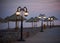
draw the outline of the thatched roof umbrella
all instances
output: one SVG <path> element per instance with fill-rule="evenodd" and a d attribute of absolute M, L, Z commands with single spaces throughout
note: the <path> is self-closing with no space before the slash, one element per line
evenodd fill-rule
<path fill-rule="evenodd" d="M 0 23 L 4 23 L 5 22 L 3 18 L 0 17 Z"/>
<path fill-rule="evenodd" d="M 0 16 L 0 24 L 3 20 Z"/>
<path fill-rule="evenodd" d="M 48 23 L 49 21 L 47 17 L 46 19 L 45 17 L 44 22 L 47 22 L 47 27 L 49 27 Z"/>
<path fill-rule="evenodd" d="M 34 20 L 36 22 L 40 20 L 38 17 L 35 17 Z"/>
<path fill-rule="evenodd" d="M 34 28 L 33 23 L 38 21 L 38 20 L 35 16 L 35 18 L 32 17 L 25 22 L 31 22 L 32 24 L 32 28 L 33 26 Z"/>
<path fill-rule="evenodd" d="M 40 19 L 37 17 L 35 17 L 34 20 L 34 25 L 36 23 L 35 27 L 37 27 L 37 23 Z"/>
<path fill-rule="evenodd" d="M 32 28 L 33 26 L 33 19 L 35 18 L 32 17 L 25 22 L 29 22 L 32 23 Z"/>
<path fill-rule="evenodd" d="M 54 16 L 49 17 L 54 19 L 52 20 L 57 20 L 59 19 Z"/>
<path fill-rule="evenodd" d="M 54 26 L 54 20 L 59 20 L 54 16 L 52 16 L 47 18 L 43 21 L 47 22 L 47 28 L 48 26 L 48 22 L 50 22 L 50 28 L 52 23 L 51 23 L 52 21 Z"/>
<path fill-rule="evenodd" d="M 18 29 L 18 24 L 17 24 L 17 21 L 21 21 L 21 19 L 23 18 L 23 20 L 26 20 L 27 19 L 19 15 L 18 17 L 15 13 L 12 15 L 11 16 L 5 18 L 5 20 L 7 20 L 9 26 L 9 21 L 16 22 L 16 29 Z M 21 17 L 22 17 L 22 18 Z"/>
<path fill-rule="evenodd" d="M 5 19 L 5 20 L 8 24 L 8 30 L 9 28 L 9 17 L 8 15 Z"/>
<path fill-rule="evenodd" d="M 53 22 L 52 26 L 54 26 L 54 20 L 58 20 L 59 19 L 54 16 L 49 17 L 52 18 L 52 22 Z"/>
<path fill-rule="evenodd" d="M 14 14 L 9 17 L 9 21 L 14 21 L 14 23 L 17 19 L 17 21 L 21 21 L 21 17 L 22 17 L 24 21 L 25 20 L 27 19 L 19 15 L 18 17 L 16 14 Z M 16 19 L 16 17 L 17 17 L 17 18 Z"/>
<path fill-rule="evenodd" d="M 0 23 L 6 23 L 6 19 L 5 21 L 4 19 L 0 17 Z"/>

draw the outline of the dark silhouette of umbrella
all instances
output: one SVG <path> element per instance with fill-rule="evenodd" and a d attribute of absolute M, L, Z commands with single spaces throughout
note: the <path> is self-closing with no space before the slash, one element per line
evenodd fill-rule
<path fill-rule="evenodd" d="M 37 17 L 35 17 L 34 20 L 34 22 L 38 22 L 40 19 Z"/>
<path fill-rule="evenodd" d="M 52 18 L 54 19 L 52 20 L 47 20 L 49 19 L 47 18 L 43 21 L 47 22 L 47 28 L 48 26 L 48 22 L 50 21 L 50 26 L 52 21 L 53 21 L 53 26 L 54 24 L 54 20 L 59 20 L 54 16 L 52 16 L 48 18 Z"/>
<path fill-rule="evenodd" d="M 40 20 L 36 17 L 34 18 L 32 17 L 25 22 L 36 22 Z"/>
<path fill-rule="evenodd" d="M 21 16 L 20 14 L 18 17 L 15 13 L 9 17 L 9 21 L 14 21 L 15 22 L 17 20 L 17 21 L 21 21 L 22 18 L 23 18 L 23 20 L 26 20 L 27 19 Z M 16 18 L 17 17 L 17 18 Z M 22 17 L 22 18 L 21 17 Z"/>
<path fill-rule="evenodd" d="M 28 22 L 32 23 L 32 28 L 33 26 L 33 19 L 35 18 L 32 17 L 29 19 L 25 21 Z"/>
<path fill-rule="evenodd" d="M 37 17 L 35 17 L 34 20 L 35 27 L 37 27 L 37 23 L 40 19 Z M 35 23 L 36 23 L 36 24 L 35 25 Z"/>
<path fill-rule="evenodd" d="M 45 17 L 44 22 L 47 22 L 47 28 L 49 26 L 48 23 L 50 20 L 49 21 L 47 17 L 46 19 Z"/>
<path fill-rule="evenodd" d="M 54 24 L 54 20 L 59 20 L 54 16 L 52 16 L 45 19 L 44 21 L 47 22 L 47 28 L 48 26 L 48 22 L 50 22 L 50 26 L 51 26 L 51 22 L 53 21 L 53 26 Z M 48 18 L 52 18 L 52 20 L 49 20 Z"/>
<path fill-rule="evenodd" d="M 21 16 L 22 15 L 17 16 L 15 12 L 14 14 L 10 16 L 5 18 L 6 21 L 7 19 L 8 25 L 8 29 L 9 27 L 9 21 L 16 22 L 16 28 L 18 28 L 18 26 L 17 21 L 21 21 L 22 17 L 24 21 L 25 20 L 27 19 Z"/>
<path fill-rule="evenodd" d="M 54 16 L 49 17 L 54 19 L 52 20 L 57 20 L 59 19 Z"/>
<path fill-rule="evenodd" d="M 0 16 L 0 24 L 3 20 Z"/>
<path fill-rule="evenodd" d="M 3 20 L 7 21 L 5 22 L 8 23 L 8 30 L 9 28 L 9 16 L 8 16 Z"/>
<path fill-rule="evenodd" d="M 6 19 L 5 21 L 4 19 L 0 17 L 0 23 L 6 23 Z"/>
<path fill-rule="evenodd" d="M 34 22 L 38 22 L 40 20 L 36 17 L 34 18 L 32 17 L 25 22 L 31 22 L 32 23 L 32 27 L 34 27 L 33 24 Z"/>
<path fill-rule="evenodd" d="M 52 20 L 53 24 L 52 26 L 54 26 L 55 19 L 56 20 L 57 20 L 59 19 L 54 16 L 49 17 L 54 19 Z"/>

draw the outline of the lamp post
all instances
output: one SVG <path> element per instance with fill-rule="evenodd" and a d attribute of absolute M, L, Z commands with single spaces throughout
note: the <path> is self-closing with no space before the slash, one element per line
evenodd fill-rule
<path fill-rule="evenodd" d="M 48 19 L 50 22 L 50 29 L 51 27 L 51 21 L 54 19 L 50 17 Z"/>
<path fill-rule="evenodd" d="M 51 20 L 49 16 L 48 20 L 50 21 L 50 26 L 49 26 L 51 29 Z"/>
<path fill-rule="evenodd" d="M 54 26 L 54 17 L 53 19 L 53 28 Z"/>
<path fill-rule="evenodd" d="M 46 18 L 44 14 L 40 14 L 38 18 L 42 19 L 41 20 L 41 31 L 39 32 L 43 32 L 43 22 L 45 18 Z"/>
<path fill-rule="evenodd" d="M 51 21 L 53 21 L 53 18 L 51 16 Z M 52 23 L 52 28 L 54 24 L 55 23 Z"/>
<path fill-rule="evenodd" d="M 48 22 L 48 18 L 47 21 L 47 27 L 49 27 Z"/>
<path fill-rule="evenodd" d="M 24 16 L 28 16 L 28 12 L 26 7 L 23 8 L 19 7 L 18 6 L 16 13 L 17 15 L 21 15 L 21 35 L 20 39 L 17 40 L 20 41 L 25 41 L 23 38 L 23 13 L 24 15 Z"/>

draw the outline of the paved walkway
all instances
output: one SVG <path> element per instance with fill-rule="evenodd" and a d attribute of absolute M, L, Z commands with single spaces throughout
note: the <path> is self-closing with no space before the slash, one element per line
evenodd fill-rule
<path fill-rule="evenodd" d="M 12 43 L 60 43 L 60 26 L 59 28 L 55 27 L 57 28 L 53 28 L 44 30 L 44 32 L 40 32 L 35 35 L 35 36 L 27 38 L 28 39 L 24 39 L 27 40 L 23 42 L 17 41 Z"/>

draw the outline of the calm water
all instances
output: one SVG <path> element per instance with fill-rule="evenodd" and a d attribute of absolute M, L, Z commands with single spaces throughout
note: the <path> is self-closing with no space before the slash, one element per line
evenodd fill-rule
<path fill-rule="evenodd" d="M 8 27 L 8 23 L 0 23 L 0 29 L 7 29 Z M 26 22 L 24 20 L 23 25 L 23 27 L 32 27 L 32 23 Z M 11 28 L 15 28 L 16 24 L 15 26 L 15 22 L 9 22 L 9 27 Z M 37 25 L 38 27 L 41 26 L 41 21 L 36 23 L 38 24 Z M 55 21 L 55 25 L 58 24 L 60 25 L 60 22 Z M 20 22 L 19 23 L 18 22 L 19 28 L 21 23 Z M 45 21 L 44 24 L 47 24 Z"/>
<path fill-rule="evenodd" d="M 8 23 L 0 23 L 0 29 L 7 29 L 8 27 Z M 23 27 L 32 27 L 32 23 L 23 22 Z M 16 24 L 15 26 L 15 22 L 9 22 L 9 28 L 15 28 Z M 22 23 L 18 22 L 19 28 L 21 25 L 20 24 Z M 38 21 L 37 25 L 39 23 Z M 39 25 L 40 27 L 40 24 Z"/>

